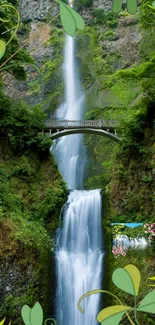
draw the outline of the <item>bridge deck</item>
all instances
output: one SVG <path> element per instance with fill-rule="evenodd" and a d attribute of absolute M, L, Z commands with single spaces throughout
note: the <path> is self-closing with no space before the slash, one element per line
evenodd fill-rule
<path fill-rule="evenodd" d="M 45 130 L 48 129 L 62 129 L 85 128 L 90 128 L 90 127 L 94 129 L 114 129 L 118 127 L 119 125 L 119 123 L 115 121 L 111 120 L 47 120 L 45 123 Z"/>

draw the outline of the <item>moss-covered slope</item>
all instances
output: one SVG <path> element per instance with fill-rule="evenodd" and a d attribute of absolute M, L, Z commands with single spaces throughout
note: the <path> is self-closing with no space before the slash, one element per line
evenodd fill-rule
<path fill-rule="evenodd" d="M 59 214 L 67 195 L 65 184 L 62 179 L 59 173 L 54 159 L 50 153 L 51 140 L 45 135 L 41 134 L 42 127 L 45 117 L 40 108 L 38 107 L 31 109 L 24 103 L 20 102 L 12 101 L 1 92 L 0 107 L 0 133 L 1 137 L 0 146 L 0 294 L 1 298 L 0 311 L 0 315 L 12 319 L 12 324 L 22 324 L 22 320 L 19 317 L 23 304 L 29 304 L 32 306 L 37 300 L 41 303 L 46 313 L 48 308 L 49 278 L 49 266 L 51 263 L 51 252 L 54 248 L 54 232 L 58 224 Z M 51 277 L 55 269 L 50 270 Z"/>
<path fill-rule="evenodd" d="M 91 28 L 87 27 L 85 31 L 85 37 L 89 38 L 86 55 L 84 52 L 83 57 L 87 57 L 87 63 L 90 68 L 94 81 L 86 93 L 87 109 L 86 118 L 91 119 L 106 119 L 116 120 L 120 122 L 120 129 L 118 132 L 122 139 L 121 145 L 116 145 L 110 141 L 101 137 L 87 136 L 84 138 L 88 149 L 89 159 L 86 172 L 87 178 L 85 185 L 87 189 L 97 187 L 105 189 L 105 194 L 109 202 L 108 212 L 107 217 L 109 221 L 138 221 L 153 220 L 155 213 L 155 206 L 154 199 L 155 191 L 154 174 L 155 164 L 154 157 L 155 153 L 154 144 L 155 137 L 154 120 L 154 84 L 155 62 L 153 49 L 155 45 L 154 26 L 146 25 L 140 15 L 140 8 L 135 16 L 131 16 L 126 12 L 122 12 L 116 18 L 116 23 L 112 27 L 108 23 L 108 15 L 99 9 L 94 13 L 107 18 L 106 22 L 98 18 Z M 124 130 L 124 136 L 121 135 L 121 128 Z"/>

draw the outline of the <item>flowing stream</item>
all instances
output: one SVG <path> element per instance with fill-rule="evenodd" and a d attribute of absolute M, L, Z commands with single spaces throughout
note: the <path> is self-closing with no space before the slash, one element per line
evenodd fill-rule
<path fill-rule="evenodd" d="M 83 135 L 78 134 L 66 136 L 56 140 L 52 149 L 57 161 L 62 175 L 70 191 L 63 216 L 63 227 L 58 230 L 57 235 L 57 247 L 56 251 L 57 273 L 57 291 L 56 302 L 57 310 L 56 317 L 58 325 L 92 325 L 96 324 L 96 317 L 99 310 L 99 295 L 93 295 L 87 298 L 82 302 L 82 306 L 86 313 L 81 314 L 77 307 L 78 299 L 85 293 L 91 290 L 101 288 L 101 274 L 103 258 L 101 231 L 101 195 L 99 189 L 87 191 L 83 191 L 83 173 L 86 154 L 85 153 L 83 141 Z M 74 55 L 74 39 L 66 35 L 64 66 L 65 94 L 65 103 L 60 106 L 56 113 L 56 119 L 62 119 L 77 120 L 82 118 L 84 113 L 84 96 L 79 87 L 78 77 Z"/>

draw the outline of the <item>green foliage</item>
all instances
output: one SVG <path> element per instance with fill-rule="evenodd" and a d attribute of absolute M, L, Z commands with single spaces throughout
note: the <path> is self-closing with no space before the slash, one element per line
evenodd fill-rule
<path fill-rule="evenodd" d="M 114 238 L 116 238 L 119 234 L 120 236 L 123 230 L 124 232 L 125 226 L 124 224 L 119 224 L 121 225 L 116 225 L 112 227 L 112 233 Z"/>
<path fill-rule="evenodd" d="M 11 229 L 9 233 L 11 238 L 3 240 L 3 246 L 7 250 L 11 239 L 13 247 L 19 246 L 21 249 L 29 251 L 31 256 L 32 252 L 36 252 L 35 261 L 42 260 L 49 250 L 54 250 L 53 229 L 49 227 L 50 231 L 50 237 L 44 225 L 51 222 L 55 223 L 58 218 L 62 205 L 66 199 L 66 187 L 61 177 L 58 172 L 56 164 L 49 151 L 51 145 L 51 141 L 49 137 L 41 133 L 46 115 L 42 111 L 39 106 L 30 109 L 25 103 L 12 102 L 1 90 L 0 103 L 0 132 L 1 138 L 0 151 L 1 155 L 0 168 L 0 228 L 5 228 L 5 223 L 12 224 Z M 16 300 L 16 296 L 12 299 L 3 303 L 2 308 L 3 314 L 10 303 L 8 315 L 15 315 L 16 306 L 24 299 L 28 299 L 27 296 L 22 295 L 19 302 Z M 35 290 L 28 301 L 32 301 L 35 295 Z M 0 252 L 3 251 L 0 237 Z M 37 297 L 40 296 L 38 288 Z M 28 287 L 26 292 L 29 292 Z"/>
<path fill-rule="evenodd" d="M 26 219 L 25 219 L 21 216 L 12 213 L 11 215 L 11 219 L 13 220 L 16 225 L 17 229 L 14 235 L 14 238 L 21 243 L 23 247 L 27 247 L 31 248 L 36 249 L 42 253 L 46 250 L 49 249 L 53 250 L 54 248 L 54 242 L 47 233 L 47 232 L 40 222 L 30 221 Z"/>
<path fill-rule="evenodd" d="M 2 35 L 2 40 L 7 44 L 5 53 L 2 58 L 1 60 L 1 64 L 3 64 L 10 56 L 16 52 L 16 51 L 20 46 L 16 36 L 13 38 L 11 42 L 9 42 L 12 36 L 12 30 L 14 30 L 17 25 L 17 17 L 14 19 L 11 18 L 17 16 L 15 12 L 12 7 L 2 7 L 1 5 L 0 9 L 0 14 L 2 19 L 7 21 L 5 22 L 7 23 L 1 22 L 0 25 L 0 35 Z M 10 62 L 0 69 L 2 70 L 6 70 L 13 74 L 18 79 L 22 79 L 26 80 L 26 74 L 22 65 L 26 63 L 33 63 L 34 61 L 29 54 L 25 49 L 22 49 L 18 54 L 17 52 L 16 56 L 12 58 Z M 18 1 L 5 1 L 1 4 L 5 4 L 6 6 L 11 4 L 11 5 L 15 6 L 16 9 Z"/>
<path fill-rule="evenodd" d="M 112 31 L 114 30 L 110 30 L 106 31 L 103 35 L 104 40 L 105 39 L 109 39 L 110 40 L 114 37 L 116 37 L 116 34 Z"/>
<path fill-rule="evenodd" d="M 118 23 L 118 16 L 111 11 L 105 12 L 104 9 L 96 9 L 94 10 L 93 11 L 93 16 L 95 17 L 93 21 L 94 24 L 101 24 L 106 25 L 113 28 L 117 27 Z"/>
<path fill-rule="evenodd" d="M 143 0 L 141 4 L 140 10 L 141 26 L 146 29 L 152 29 L 153 25 L 154 25 L 155 17 L 155 12 L 153 8 L 150 8 L 153 6 L 151 6 L 153 2 L 152 0 Z"/>
<path fill-rule="evenodd" d="M 105 13 L 104 9 L 97 9 L 93 10 L 93 16 L 95 17 L 94 22 L 96 24 L 104 24 L 105 20 Z"/>
<path fill-rule="evenodd" d="M 7 142 L 12 150 L 16 152 L 20 153 L 29 148 L 36 150 L 41 153 L 42 152 L 48 152 L 52 142 L 48 136 L 40 134 L 38 133 L 42 131 L 46 115 L 42 112 L 41 107 L 37 106 L 31 109 L 25 103 L 21 103 L 13 101 L 13 102 L 3 94 L 4 93 L 0 90 L 1 95 L 0 100 L 0 132 L 3 137 Z"/>
<path fill-rule="evenodd" d="M 92 5 L 93 1 L 94 0 L 80 0 L 76 2 L 75 3 L 75 8 L 78 10 L 80 10 L 86 7 L 90 7 Z"/>
<path fill-rule="evenodd" d="M 124 222 L 124 220 L 139 221 L 147 221 L 147 218 L 153 218 L 154 212 L 154 188 L 153 184 L 154 180 L 153 172 L 154 160 L 153 161 L 154 149 L 153 145 L 154 139 L 154 129 L 155 119 L 154 108 L 155 97 L 154 78 L 155 72 L 154 55 L 149 61 L 141 63 L 133 68 L 120 70 L 112 75 L 108 76 L 100 76 L 100 92 L 107 93 L 109 92 L 111 97 L 115 95 L 115 101 L 110 105 L 99 108 L 94 108 L 88 112 L 87 117 L 94 119 L 107 119 L 118 120 L 124 132 L 124 136 L 121 135 L 121 129 L 118 133 L 123 140 L 121 145 L 111 149 L 111 143 L 107 145 L 105 139 L 99 139 L 96 141 L 91 137 L 92 144 L 90 153 L 91 155 L 92 173 L 103 175 L 96 180 L 102 189 L 109 181 L 109 185 L 106 185 L 106 195 L 109 196 L 111 208 L 111 219 L 117 221 Z M 88 187 L 92 185 L 90 176 L 86 183 Z M 113 152 L 113 154 L 107 154 L 108 150 Z M 102 94 L 103 102 L 105 97 Z"/>

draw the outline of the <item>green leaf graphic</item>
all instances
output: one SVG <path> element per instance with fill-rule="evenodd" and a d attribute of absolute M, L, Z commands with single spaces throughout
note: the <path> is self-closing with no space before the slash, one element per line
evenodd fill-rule
<path fill-rule="evenodd" d="M 155 1 L 152 2 L 152 6 L 155 10 Z"/>
<path fill-rule="evenodd" d="M 135 14 L 137 10 L 137 0 L 127 0 L 127 11 L 131 14 Z"/>
<path fill-rule="evenodd" d="M 31 310 L 29 306 L 28 305 L 24 305 L 22 308 L 21 313 L 22 318 L 25 324 L 26 325 L 31 325 L 30 320 L 30 316 L 29 318 L 30 314 L 30 310 Z"/>
<path fill-rule="evenodd" d="M 112 7 L 112 11 L 115 13 L 119 13 L 121 11 L 122 5 L 122 0 L 114 0 Z"/>
<path fill-rule="evenodd" d="M 138 294 L 140 282 L 140 273 L 139 271 L 134 265 L 130 264 L 123 268 L 119 268 L 114 271 L 112 276 L 112 280 L 117 287 L 126 292 L 132 295 L 136 295 L 137 296 Z"/>
<path fill-rule="evenodd" d="M 69 9 L 71 13 L 75 20 L 77 29 L 82 30 L 85 28 L 85 23 L 82 17 L 73 9 L 69 6 L 67 8 Z"/>
<path fill-rule="evenodd" d="M 135 290 L 135 295 L 138 296 L 141 279 L 141 276 L 139 271 L 137 267 L 131 264 L 129 264 L 124 267 L 124 268 L 129 274 L 133 282 Z"/>
<path fill-rule="evenodd" d="M 60 3 L 60 13 L 61 21 L 65 31 L 68 35 L 73 37 L 75 34 L 76 24 L 75 20 L 70 11 L 68 7 L 68 6 L 63 3 Z"/>
<path fill-rule="evenodd" d="M 147 312 L 149 313 L 153 313 L 154 315 L 155 311 L 155 290 L 152 291 L 146 295 L 142 301 L 141 302 L 137 309 L 137 311 Z"/>
<path fill-rule="evenodd" d="M 114 305 L 116 306 L 111 306 L 104 309 L 97 315 L 97 320 L 103 325 L 110 325 L 115 324 L 113 325 L 118 325 L 122 317 L 125 313 L 127 311 L 132 309 L 131 307 L 120 305 Z"/>
<path fill-rule="evenodd" d="M 6 45 L 5 41 L 1 40 L 0 41 L 0 59 L 4 56 L 6 49 Z"/>
<path fill-rule="evenodd" d="M 41 306 L 37 301 L 36 303 L 32 309 L 31 308 L 30 315 L 30 324 L 33 325 L 42 325 L 43 321 L 43 311 Z"/>

